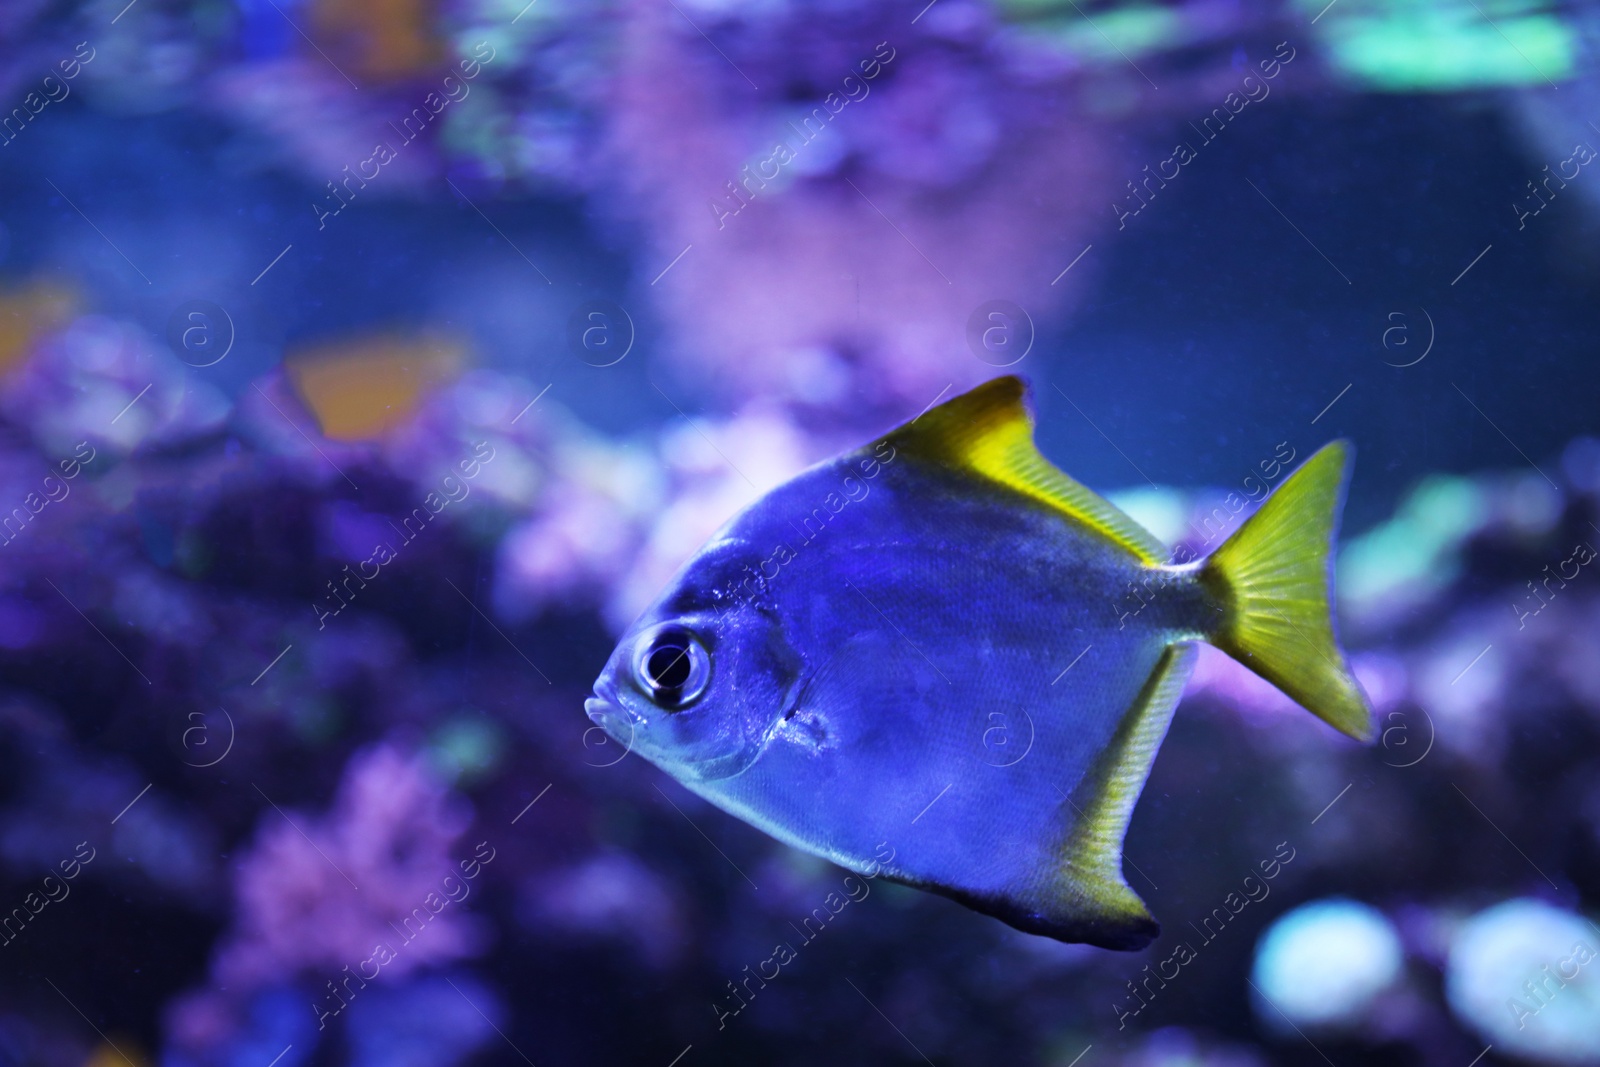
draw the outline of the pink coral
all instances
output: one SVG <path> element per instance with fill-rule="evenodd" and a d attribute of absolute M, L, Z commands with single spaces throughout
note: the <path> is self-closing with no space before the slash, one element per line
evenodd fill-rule
<path fill-rule="evenodd" d="M 86 440 L 121 454 L 145 445 L 169 445 L 211 433 L 226 420 L 231 407 L 225 397 L 213 387 L 186 377 L 179 362 L 153 337 L 131 322 L 91 313 L 40 339 L 26 364 L 0 386 L 0 411 L 16 422 L 30 427 L 37 441 L 51 454 L 70 454 L 75 442 Z"/>
<path fill-rule="evenodd" d="M 265 813 L 254 848 L 239 867 L 235 881 L 238 909 L 237 925 L 215 960 L 214 975 L 223 986 L 267 984 L 302 970 L 328 971 L 329 977 L 371 955 L 378 942 L 402 944 L 396 928 L 457 870 L 453 849 L 470 822 L 470 810 L 430 775 L 423 758 L 382 745 L 352 757 L 330 815 L 317 820 L 281 810 Z M 462 909 L 451 906 L 435 916 L 415 939 L 404 944 L 384 970 L 395 975 L 473 954 L 484 946 L 484 932 Z"/>
<path fill-rule="evenodd" d="M 804 34 L 808 12 L 746 25 L 722 41 L 732 59 L 726 62 L 668 5 L 634 4 L 626 7 L 605 152 L 627 196 L 608 201 L 635 209 L 649 233 L 641 272 L 660 295 L 661 312 L 679 342 L 669 350 L 687 379 L 702 382 L 725 397 L 761 395 L 828 410 L 845 404 L 917 409 L 948 385 L 960 389 L 993 374 L 963 343 L 968 316 L 988 299 L 1013 298 L 1038 316 L 1058 315 L 1071 294 L 1051 281 L 1104 228 L 1086 190 L 1113 187 L 1108 130 L 1077 108 L 1045 104 L 986 50 L 993 30 L 981 20 L 947 40 L 928 41 L 933 29 L 871 17 L 831 30 L 826 43 Z M 729 63 L 760 71 L 761 90 L 751 90 Z M 707 17 L 706 32 L 739 17 L 727 9 Z M 853 86 L 859 102 L 838 102 Z M 804 97 L 785 101 L 786 85 Z"/>

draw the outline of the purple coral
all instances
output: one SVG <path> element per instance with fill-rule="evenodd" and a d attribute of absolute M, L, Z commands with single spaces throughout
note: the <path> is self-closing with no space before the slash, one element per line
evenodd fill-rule
<path fill-rule="evenodd" d="M 274 808 L 264 813 L 252 851 L 238 866 L 235 882 L 238 911 L 235 926 L 216 956 L 214 975 L 223 985 L 256 985 L 288 973 L 326 970 L 329 979 L 371 955 L 380 941 L 405 946 L 387 968 L 398 976 L 420 967 L 474 955 L 486 945 L 486 933 L 473 917 L 455 906 L 433 917 L 415 940 L 407 940 L 399 929 L 456 870 L 458 841 L 472 820 L 469 807 L 434 780 L 423 758 L 384 744 L 353 756 L 330 813 L 318 820 Z"/>

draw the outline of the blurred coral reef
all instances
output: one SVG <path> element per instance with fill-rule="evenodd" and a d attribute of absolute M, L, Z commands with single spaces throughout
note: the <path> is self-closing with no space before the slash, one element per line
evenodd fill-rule
<path fill-rule="evenodd" d="M 349 387 L 272 372 L 230 402 L 184 382 L 174 357 L 128 322 L 85 311 L 38 330 L 0 388 L 8 519 L 0 563 L 0 610 L 12 669 L 0 720 L 20 775 L 3 815 L 0 854 L 9 870 L 46 868 L 85 840 L 108 857 L 84 868 L 75 895 L 115 893 L 172 921 L 215 931 L 195 943 L 210 963 L 166 994 L 163 1063 L 222 1065 L 294 1047 L 293 1063 L 333 1040 L 347 1062 L 458 1062 L 482 1047 L 522 986 L 508 953 L 673 976 L 671 1026 L 694 1042 L 715 990 L 827 886 L 826 869 L 752 833 L 722 831 L 768 892 L 742 896 L 722 861 L 634 769 L 617 769 L 574 710 L 609 636 L 713 525 L 815 454 L 807 434 L 774 409 L 613 441 L 586 427 L 528 382 L 473 368 L 434 381 L 366 436 L 328 433 L 322 422 Z M 1600 506 L 1600 442 L 1580 438 L 1545 471 L 1428 479 L 1383 523 L 1344 546 L 1340 610 L 1359 674 L 1379 709 L 1380 744 L 1370 750 L 1343 743 L 1225 656 L 1204 657 L 1127 847 L 1141 870 L 1199 855 L 1186 826 L 1234 817 L 1216 752 L 1268 810 L 1301 812 L 1303 862 L 1273 890 L 1291 895 L 1328 877 L 1358 899 L 1388 964 L 1308 912 L 1294 944 L 1274 934 L 1261 941 L 1256 1012 L 1272 1041 L 1298 1041 L 1277 1015 L 1338 1042 L 1412 1045 L 1425 1060 L 1506 1028 L 1479 975 L 1489 927 L 1467 917 L 1507 896 L 1534 896 L 1548 918 L 1513 936 L 1532 980 L 1595 939 L 1580 910 L 1600 885 L 1600 797 L 1586 771 L 1600 726 L 1600 600 L 1589 574 Z M 983 1057 L 1117 1029 L 1114 1005 L 1139 963 L 1031 942 L 981 918 L 955 923 L 943 903 L 884 884 L 872 920 L 807 954 L 834 967 L 864 952 L 900 954 L 868 979 L 904 1013 L 926 1018 L 940 995 L 917 974 L 951 952 L 1011 972 L 1002 988 L 952 976 L 974 997 L 1081 1004 L 1069 1017 L 1022 1015 L 982 1039 Z M 1253 1055 L 1192 1024 L 1127 1047 L 1125 1063 L 1248 1063 Z M 402 924 L 480 840 L 502 857 L 411 945 Z M 1161 489 L 1123 497 L 1136 512 L 1199 529 L 1219 494 Z M 1149 896 L 1177 922 L 1225 899 L 1228 863 L 1207 862 L 1177 897 Z M 1527 1001 L 1529 1015 L 1578 1032 L 1595 1022 L 1586 969 L 1570 994 Z M 387 940 L 401 948 L 336 1014 L 331 990 Z M 1589 1063 L 1564 1028 L 1516 1046 L 1541 1063 Z M 1207 983 L 1172 981 L 1174 1019 L 1224 1012 Z M 1226 845 L 1246 868 L 1277 830 L 1259 812 Z M 351 342 L 364 367 L 412 361 L 416 351 L 378 336 Z M 798 1032 L 804 1020 L 774 1006 L 733 1043 Z M 461 492 L 409 541 L 397 524 L 453 483 Z M 54 1040 L 39 1022 L 0 1021 L 6 1040 L 40 1050 Z M 1314 997 L 1279 976 L 1297 966 L 1350 993 Z M 1206 954 L 1248 962 L 1253 938 L 1236 936 Z M 355 569 L 377 542 L 397 547 L 377 575 Z M 1316 937 L 1345 947 L 1353 970 L 1341 979 Z M 1567 781 L 1571 804 L 1548 811 L 1543 786 Z M 923 1038 L 949 1050 L 976 1039 L 953 1030 Z M 472 477 L 461 473 L 477 442 L 494 452 Z M 318 610 L 333 583 L 344 591 L 336 616 Z M 1466 853 L 1501 856 L 1488 870 L 1460 865 Z M 34 925 L 66 924 L 67 900 Z M 1515 826 L 1520 856 L 1496 829 Z M 1182 817 L 1160 795 L 1184 796 Z"/>
<path fill-rule="evenodd" d="M 1070 0 L 723 3 L 718 0 L 246 0 L 96 1 L 0 8 L 0 89 L 13 99 L 87 35 L 97 51 L 72 90 L 119 120 L 180 109 L 220 123 L 239 175 L 281 169 L 310 184 L 306 231 L 357 198 L 474 203 L 508 189 L 579 200 L 620 247 L 664 331 L 651 364 L 703 387 L 693 418 L 649 379 L 679 417 L 610 433 L 534 374 L 487 367 L 458 321 L 413 331 L 385 324 L 280 345 L 232 391 L 206 378 L 126 308 L 56 274 L 6 278 L 0 316 L 0 884 L 26 921 L 0 935 L 13 957 L 0 1000 L 0 1064 L 158 1063 L 172 1067 L 588 1062 L 764 1062 L 912 1063 L 892 1018 L 940 1063 L 1092 1065 L 1237 1067 L 1313 1061 L 1305 1040 L 1345 1062 L 1469 1065 L 1488 1043 L 1522 1063 L 1600 1063 L 1600 929 L 1600 577 L 1600 441 L 1582 435 L 1537 468 L 1429 476 L 1381 523 L 1345 541 L 1338 566 L 1341 632 L 1379 714 L 1377 746 L 1347 744 L 1226 656 L 1204 655 L 1126 843 L 1130 878 L 1169 927 L 1147 956 L 1124 957 L 1033 939 L 936 898 L 884 883 L 725 1032 L 712 1005 L 833 887 L 838 872 L 727 819 L 593 736 L 580 706 L 611 642 L 683 560 L 740 507 L 808 465 L 995 371 L 950 344 L 972 307 L 1001 292 L 1069 318 L 1078 291 L 1048 280 L 1113 222 L 1085 190 L 1111 187 L 1132 122 L 1223 98 L 1246 60 L 1290 34 L 1322 57 L 1308 83 L 1420 91 L 1531 83 L 1522 66 L 1473 63 L 1490 31 L 1446 5 L 1365 3 L 1274 5 L 1098 4 L 1092 25 Z M 1571 74 L 1592 21 L 1483 1 L 1551 78 Z M 1197 549 L 1223 492 L 1155 486 L 1117 497 L 1170 543 Z M 1232 909 L 1229 894 L 1286 835 L 1299 851 L 1262 908 Z M 34 910 L 27 895 L 83 841 L 100 851 L 60 899 Z M 1237 917 L 1173 978 L 1159 969 L 1215 908 Z M 1528 138 L 1554 144 L 1549 96 L 1517 99 Z M 476 858 L 470 901 L 425 902 Z M 345 984 L 381 942 L 396 946 L 376 977 Z M 1142 994 L 1150 1013 L 1122 1028 L 1117 1007 Z M 395 149 L 376 177 L 359 170 L 378 142 Z M 434 915 L 414 940 L 399 928 L 422 906 Z M 1417 43 L 1448 32 L 1469 58 Z"/>

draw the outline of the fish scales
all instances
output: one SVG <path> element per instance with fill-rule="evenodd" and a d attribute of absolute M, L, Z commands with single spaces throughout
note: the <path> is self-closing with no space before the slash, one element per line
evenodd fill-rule
<path fill-rule="evenodd" d="M 821 747 L 850 749 L 863 757 L 820 778 L 770 773 L 744 788 L 734 783 L 720 791 L 742 816 L 781 838 L 864 865 L 884 839 L 893 841 L 900 857 L 936 880 L 953 881 L 977 840 L 1004 847 L 988 860 L 988 874 L 965 872 L 974 889 L 1001 889 L 1023 864 L 1045 863 L 1077 821 L 1068 800 L 1170 642 L 1199 634 L 1207 607 L 1202 589 L 1174 578 L 1146 611 L 1122 625 L 1107 590 L 1123 590 L 1147 569 L 1125 552 L 1041 506 L 1028 506 L 909 460 L 887 466 L 863 498 L 844 509 L 767 584 L 766 605 L 801 658 L 824 665 L 799 693 L 792 712 L 827 724 Z M 838 488 L 853 467 L 845 459 L 809 472 L 749 511 L 728 533 L 728 564 L 741 571 L 772 552 L 760 539 Z M 1000 780 L 1013 801 L 998 819 L 989 779 Z M 770 758 L 814 759 L 811 750 L 770 750 Z M 934 808 L 917 816 L 948 785 Z"/>

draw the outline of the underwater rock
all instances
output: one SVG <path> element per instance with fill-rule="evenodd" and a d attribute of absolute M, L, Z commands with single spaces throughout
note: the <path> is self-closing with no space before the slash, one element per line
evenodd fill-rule
<path fill-rule="evenodd" d="M 1600 937 L 1593 923 L 1574 913 L 1535 899 L 1518 897 L 1487 908 L 1460 925 L 1451 942 L 1445 978 L 1446 998 L 1457 1016 L 1506 1053 L 1546 1064 L 1572 1065 L 1600 1063 L 1600 963 Z"/>
<path fill-rule="evenodd" d="M 1403 960 L 1401 942 L 1391 922 L 1375 908 L 1347 899 L 1332 898 L 1299 906 L 1279 917 L 1258 941 L 1252 973 L 1257 1018 L 1266 1026 L 1323 1030 L 1351 1029 L 1363 1022 L 1373 1010 L 1374 1002 L 1393 987 L 1401 975 Z"/>

